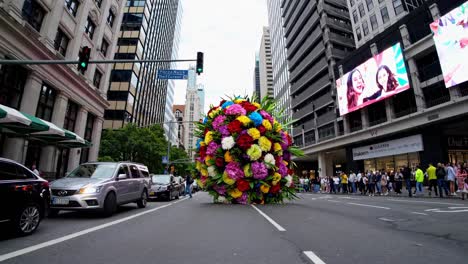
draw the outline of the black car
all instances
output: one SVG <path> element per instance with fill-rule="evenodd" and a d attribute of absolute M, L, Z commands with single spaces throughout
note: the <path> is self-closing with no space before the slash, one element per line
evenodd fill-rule
<path fill-rule="evenodd" d="M 48 181 L 44 180 L 22 165 L 14 161 L 2 158 L 0 158 L 0 229 L 8 228 L 8 226 L 13 227 L 16 232 L 21 235 L 28 235 L 33 233 L 38 227 L 41 221 L 44 217 L 49 208 L 50 200 L 50 190 Z"/>
<path fill-rule="evenodd" d="M 178 199 L 180 195 L 180 184 L 176 180 L 176 178 L 172 175 L 151 175 L 149 197 L 152 198 L 161 198 L 169 201 L 173 199 L 173 198 Z"/>

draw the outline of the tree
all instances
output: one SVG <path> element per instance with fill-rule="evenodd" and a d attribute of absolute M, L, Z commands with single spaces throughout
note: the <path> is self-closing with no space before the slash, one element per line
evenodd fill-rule
<path fill-rule="evenodd" d="M 185 175 L 186 173 L 187 167 L 188 169 L 191 162 L 188 161 L 190 160 L 186 152 L 182 149 L 175 146 L 172 146 L 170 152 L 170 162 L 174 162 L 175 169 L 178 175 Z"/>

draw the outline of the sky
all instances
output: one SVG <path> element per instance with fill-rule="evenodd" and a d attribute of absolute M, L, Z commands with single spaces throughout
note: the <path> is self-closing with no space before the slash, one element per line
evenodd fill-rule
<path fill-rule="evenodd" d="M 204 52 L 204 73 L 198 77 L 197 82 L 203 84 L 205 88 L 205 114 L 210 104 L 218 105 L 221 97 L 236 95 L 251 95 L 253 91 L 253 75 L 255 63 L 255 53 L 259 51 L 263 27 L 268 25 L 267 5 L 265 0 L 181 0 L 183 4 L 183 13 L 181 34 L 179 50 L 179 59 L 195 59 L 198 51 Z M 175 104 L 185 104 L 186 81 L 176 81 Z M 178 69 L 187 69 L 191 64 L 179 63 Z"/>

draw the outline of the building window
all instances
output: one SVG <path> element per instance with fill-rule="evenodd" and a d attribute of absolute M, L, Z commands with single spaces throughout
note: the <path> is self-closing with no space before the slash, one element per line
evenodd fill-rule
<path fill-rule="evenodd" d="M 75 128 L 77 117 L 79 107 L 78 104 L 75 103 L 71 101 L 69 101 L 67 107 L 64 123 L 64 129 L 66 129 L 73 132 L 75 129 Z"/>
<path fill-rule="evenodd" d="M 107 52 L 109 47 L 109 43 L 104 39 L 103 38 L 100 51 L 105 57 L 107 54 Z"/>
<path fill-rule="evenodd" d="M 70 40 L 66 34 L 59 28 L 57 32 L 56 37 L 54 42 L 54 46 L 55 50 L 59 51 L 60 54 L 64 56 L 66 55 L 67 48 Z"/>
<path fill-rule="evenodd" d="M 65 5 L 67 9 L 70 13 L 71 14 L 75 17 L 76 17 L 77 12 L 79 5 L 79 1 L 77 0 L 65 0 Z"/>
<path fill-rule="evenodd" d="M 354 10 L 353 13 L 353 20 L 355 24 L 358 22 L 358 17 L 357 10 Z"/>
<path fill-rule="evenodd" d="M 368 11 L 371 11 L 373 8 L 374 7 L 373 0 L 366 0 L 367 7 Z"/>
<path fill-rule="evenodd" d="M 85 33 L 91 38 L 89 39 L 93 39 L 93 37 L 96 26 L 93 21 L 92 21 L 90 17 L 88 17 L 87 20 L 85 27 Z"/>
<path fill-rule="evenodd" d="M 92 141 L 92 134 L 96 117 L 92 114 L 88 113 L 85 130 L 84 139 L 90 142 Z M 89 148 L 84 148 L 81 153 L 80 160 L 80 164 L 83 163 L 88 162 L 89 160 Z"/>
<path fill-rule="evenodd" d="M 401 0 L 393 0 L 392 3 L 393 1 L 393 6 L 395 11 L 395 15 L 399 15 L 400 13 L 404 12 L 404 10 L 403 5 Z"/>
<path fill-rule="evenodd" d="M 365 16 L 365 13 L 364 6 L 361 2 L 358 7 L 360 16 L 361 18 Z"/>
<path fill-rule="evenodd" d="M 99 89 L 100 87 L 101 80 L 103 75 L 99 70 L 96 70 L 94 75 L 93 82 L 94 86 Z"/>
<path fill-rule="evenodd" d="M 112 29 L 113 25 L 113 24 L 115 20 L 115 15 L 112 10 L 109 10 L 109 14 L 107 18 L 107 22 Z"/>
<path fill-rule="evenodd" d="M 369 30 L 367 21 L 364 21 L 362 25 L 363 29 L 364 36 L 367 36 L 369 34 Z"/>
<path fill-rule="evenodd" d="M 383 7 L 381 10 L 381 13 L 383 24 L 387 23 L 389 20 L 389 16 L 388 12 L 387 7 Z"/>
<path fill-rule="evenodd" d="M 46 11 L 35 1 L 37 0 L 25 0 L 24 3 L 22 11 L 22 15 L 23 17 L 35 30 L 40 31 L 43 20 L 46 14 Z"/>
<path fill-rule="evenodd" d="M 0 104 L 8 106 L 16 109 L 20 108 L 21 101 L 24 89 L 25 84 L 28 76 L 28 71 L 24 68 L 20 66 L 16 65 L 3 65 L 0 69 Z"/>
<path fill-rule="evenodd" d="M 126 6 L 142 7 L 145 6 L 145 0 L 127 0 Z"/>
<path fill-rule="evenodd" d="M 95 0 L 95 2 L 99 8 L 102 6 L 102 0 Z"/>
<path fill-rule="evenodd" d="M 374 13 L 371 17 L 370 15 L 370 20 L 371 26 L 373 31 L 378 28 L 378 24 L 377 19 L 375 14 Z"/>
<path fill-rule="evenodd" d="M 47 121 L 51 121 L 54 107 L 55 101 L 57 94 L 56 90 L 46 84 L 43 84 L 42 87 L 36 112 L 36 116 Z"/>

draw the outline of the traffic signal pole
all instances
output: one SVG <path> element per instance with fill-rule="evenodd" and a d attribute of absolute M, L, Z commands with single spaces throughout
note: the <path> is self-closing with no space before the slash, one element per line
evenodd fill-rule
<path fill-rule="evenodd" d="M 10 60 L 0 59 L 0 65 L 42 65 L 65 64 L 73 64 L 78 65 L 80 61 L 68 60 Z M 191 62 L 198 61 L 193 59 L 181 60 L 137 60 L 125 59 L 117 60 L 89 60 L 89 64 L 105 64 L 128 63 L 149 63 L 170 62 Z"/>

